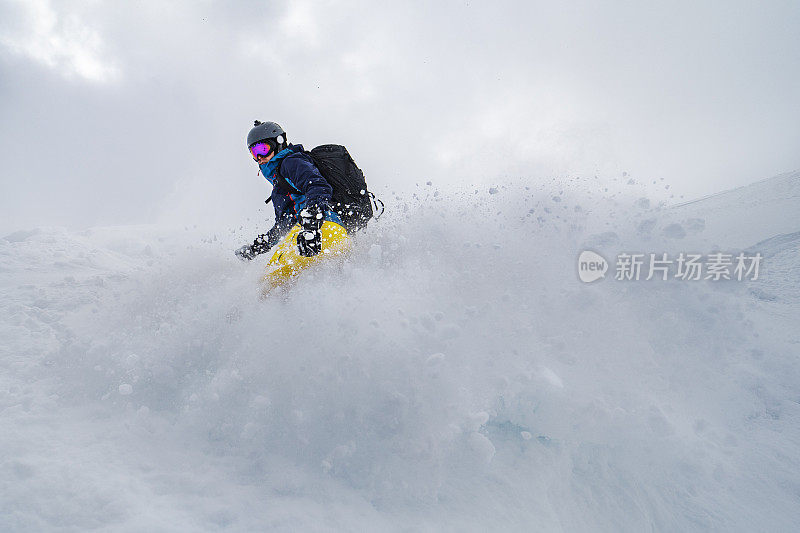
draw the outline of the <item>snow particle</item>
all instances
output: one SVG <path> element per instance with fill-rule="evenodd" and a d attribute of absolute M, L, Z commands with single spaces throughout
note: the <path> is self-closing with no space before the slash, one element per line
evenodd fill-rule
<path fill-rule="evenodd" d="M 440 364 L 445 358 L 445 354 L 441 353 L 434 353 L 428 357 L 426 361 L 426 365 L 431 366 Z"/>
<path fill-rule="evenodd" d="M 472 450 L 478 457 L 481 462 L 488 465 L 492 460 L 496 452 L 496 450 L 492 442 L 485 436 L 476 432 L 474 432 L 469 435 L 468 439 L 469 445 Z"/>
<path fill-rule="evenodd" d="M 686 236 L 686 232 L 681 224 L 673 223 L 664 228 L 663 235 L 667 237 L 677 239 L 681 239 Z"/>

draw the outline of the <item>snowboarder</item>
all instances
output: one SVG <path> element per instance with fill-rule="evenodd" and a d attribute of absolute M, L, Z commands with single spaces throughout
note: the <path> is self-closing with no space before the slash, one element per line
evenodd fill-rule
<path fill-rule="evenodd" d="M 273 186 L 271 197 L 275 212 L 275 223 L 270 230 L 256 238 L 252 244 L 245 245 L 234 252 L 242 259 L 249 260 L 270 250 L 296 223 L 302 227 L 296 241 L 300 255 L 310 257 L 318 254 L 322 248 L 322 235 L 321 228 L 325 220 L 342 225 L 340 218 L 330 207 L 333 189 L 319 171 L 310 155 L 303 151 L 303 146 L 288 143 L 285 131 L 276 122 L 255 122 L 247 137 L 247 146 L 255 162 L 259 165 L 261 173 Z"/>

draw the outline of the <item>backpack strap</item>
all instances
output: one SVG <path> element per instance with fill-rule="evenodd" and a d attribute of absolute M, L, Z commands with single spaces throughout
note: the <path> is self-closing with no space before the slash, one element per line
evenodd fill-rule
<path fill-rule="evenodd" d="M 279 190 L 288 194 L 294 191 L 301 193 L 301 191 L 289 183 L 287 179 L 283 177 L 282 172 L 282 165 L 286 158 L 283 158 L 278 165 L 276 182 Z"/>
<path fill-rule="evenodd" d="M 376 221 L 383 215 L 385 209 L 385 205 L 380 199 L 376 197 L 374 193 L 367 191 L 367 194 L 372 201 L 374 208 L 374 212 L 373 216 Z M 381 204 L 379 209 L 378 204 Z"/>

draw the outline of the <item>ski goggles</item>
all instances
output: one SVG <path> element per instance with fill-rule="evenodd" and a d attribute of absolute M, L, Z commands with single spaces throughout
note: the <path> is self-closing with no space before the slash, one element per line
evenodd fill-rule
<path fill-rule="evenodd" d="M 263 142 L 259 142 L 254 144 L 249 148 L 252 156 L 254 160 L 258 160 L 258 156 L 265 156 L 269 155 L 272 151 L 272 147 L 270 144 Z"/>

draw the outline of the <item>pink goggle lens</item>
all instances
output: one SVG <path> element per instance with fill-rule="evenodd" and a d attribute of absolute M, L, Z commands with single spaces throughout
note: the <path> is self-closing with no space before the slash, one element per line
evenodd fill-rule
<path fill-rule="evenodd" d="M 270 154 L 271 148 L 269 144 L 265 143 L 257 143 L 250 147 L 251 154 L 255 160 L 259 156 L 266 156 Z"/>

